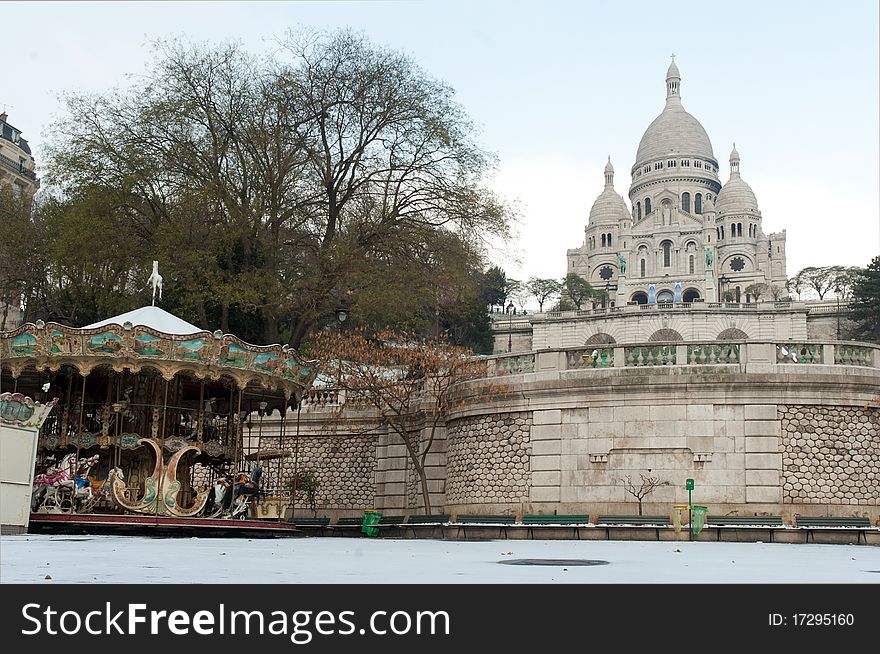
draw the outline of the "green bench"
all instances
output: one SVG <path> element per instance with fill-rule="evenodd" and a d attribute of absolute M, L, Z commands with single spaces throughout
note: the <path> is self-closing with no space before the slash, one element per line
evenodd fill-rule
<path fill-rule="evenodd" d="M 457 515 L 455 521 L 456 523 L 467 524 L 513 524 L 516 520 L 516 516 L 512 515 Z"/>
<path fill-rule="evenodd" d="M 846 527 L 863 528 L 872 526 L 869 518 L 865 517 L 825 517 L 803 516 L 797 516 L 796 521 L 797 526 L 802 527 Z"/>
<path fill-rule="evenodd" d="M 382 516 L 376 526 L 380 529 L 380 534 L 383 530 L 392 529 L 402 529 L 405 517 L 403 516 Z"/>
<path fill-rule="evenodd" d="M 325 527 L 329 525 L 330 519 L 326 517 L 322 518 L 291 518 L 286 521 L 298 527 Z"/>
<path fill-rule="evenodd" d="M 587 524 L 591 523 L 588 515 L 524 515 L 522 519 L 523 524 L 532 525 Z"/>
<path fill-rule="evenodd" d="M 446 515 L 410 515 L 405 523 L 409 525 L 430 524 L 441 524 L 449 522 L 450 517 L 447 513 Z"/>
<path fill-rule="evenodd" d="M 866 529 L 870 529 L 872 525 L 869 518 L 865 517 L 838 517 L 816 516 L 796 516 L 796 527 L 807 529 L 807 543 L 812 538 L 815 542 L 814 529 L 833 528 L 845 528 L 857 530 L 857 542 L 863 542 L 867 543 Z"/>
<path fill-rule="evenodd" d="M 600 515 L 596 524 L 605 525 L 635 525 L 640 526 L 644 525 L 655 526 L 665 526 L 670 524 L 670 520 L 669 516 L 643 516 L 621 515 Z"/>
<path fill-rule="evenodd" d="M 363 516 L 358 516 L 356 517 L 339 517 L 335 523 L 327 527 L 331 534 L 335 532 L 339 535 L 351 534 L 360 531 L 363 521 Z"/>
<path fill-rule="evenodd" d="M 773 527 L 783 527 L 783 521 L 781 516 L 766 516 L 714 515 L 707 516 L 706 524 L 712 526 L 750 526 Z"/>

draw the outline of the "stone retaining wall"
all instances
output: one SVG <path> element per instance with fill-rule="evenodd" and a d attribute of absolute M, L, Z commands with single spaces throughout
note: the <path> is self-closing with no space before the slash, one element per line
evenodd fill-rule
<path fill-rule="evenodd" d="M 520 503 L 528 500 L 530 483 L 531 432 L 531 415 L 526 412 L 516 412 L 470 417 L 454 421 L 448 425 L 446 498 L 448 505 L 497 504 Z"/>
<path fill-rule="evenodd" d="M 880 410 L 860 408 L 839 408 L 819 406 L 791 405 L 778 407 L 779 418 L 782 422 L 783 481 L 783 503 L 802 504 L 876 505 L 880 499 Z"/>

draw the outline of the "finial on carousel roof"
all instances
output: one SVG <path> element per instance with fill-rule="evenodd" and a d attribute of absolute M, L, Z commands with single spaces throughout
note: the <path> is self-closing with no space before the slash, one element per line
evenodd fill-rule
<path fill-rule="evenodd" d="M 158 270 L 158 261 L 153 261 L 153 269 L 148 281 L 148 285 L 152 285 L 152 306 L 155 306 L 156 294 L 157 288 L 159 293 L 159 299 L 162 300 L 162 291 L 163 279 Z"/>
<path fill-rule="evenodd" d="M 605 181 L 606 187 L 613 187 L 613 181 L 614 169 L 611 163 L 609 154 L 608 160 L 604 169 Z"/>

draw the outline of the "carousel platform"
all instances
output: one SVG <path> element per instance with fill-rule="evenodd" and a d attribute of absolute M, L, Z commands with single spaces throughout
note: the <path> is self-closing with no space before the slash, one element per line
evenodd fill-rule
<path fill-rule="evenodd" d="M 172 537 L 222 537 L 273 538 L 299 536 L 304 535 L 292 524 L 273 520 L 198 518 L 182 518 L 162 516 L 111 514 L 59 514 L 31 513 L 28 533 L 71 534 L 103 534 Z"/>

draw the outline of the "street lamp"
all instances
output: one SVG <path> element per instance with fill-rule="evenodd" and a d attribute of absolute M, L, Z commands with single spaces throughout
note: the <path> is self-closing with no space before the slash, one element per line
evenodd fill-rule
<path fill-rule="evenodd" d="M 507 351 L 509 354 L 512 350 L 512 316 L 515 309 L 514 305 L 512 302 L 507 305 L 505 312 L 508 314 L 508 344 Z"/>
<path fill-rule="evenodd" d="M 835 285 L 834 291 L 835 289 L 837 308 L 837 333 L 836 341 L 841 339 L 840 320 L 840 295 L 841 289 L 839 285 Z"/>

